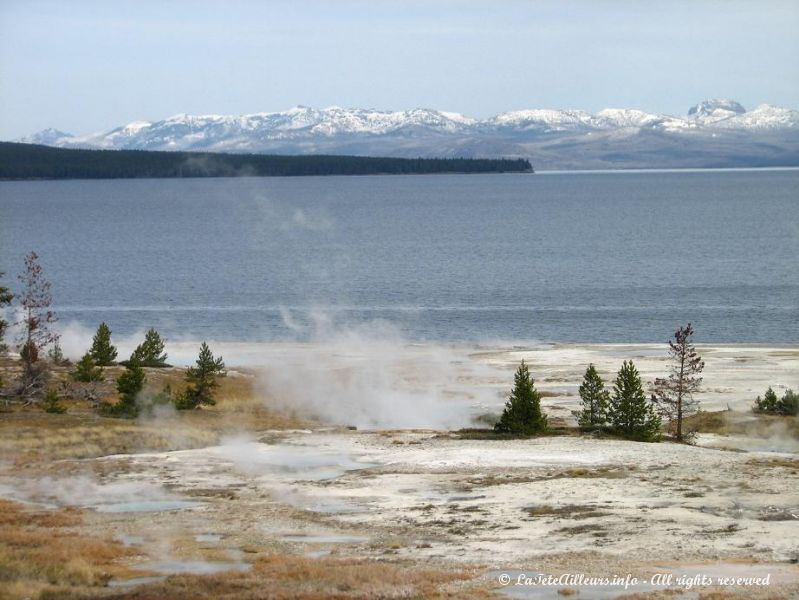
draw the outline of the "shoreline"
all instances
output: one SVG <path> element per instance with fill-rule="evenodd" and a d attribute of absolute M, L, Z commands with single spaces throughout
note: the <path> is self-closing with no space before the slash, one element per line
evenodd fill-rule
<path fill-rule="evenodd" d="M 577 169 L 539 170 L 535 169 L 524 171 L 489 171 L 483 172 L 453 171 L 430 173 L 389 173 L 330 174 L 296 175 L 245 175 L 171 176 L 155 177 L 151 176 L 129 177 L 24 177 L 17 178 L 0 177 L 0 183 L 11 182 L 94 181 L 129 180 L 151 180 L 158 181 L 166 179 L 200 180 L 207 179 L 265 179 L 329 178 L 342 177 L 352 178 L 363 177 L 445 176 L 470 176 L 489 175 L 508 176 L 519 175 L 523 176 L 536 175 L 605 175 L 622 174 L 697 173 L 774 172 L 792 172 L 799 171 L 799 164 L 789 166 L 739 167 L 684 167 L 662 168 L 643 167 L 639 168 Z"/>

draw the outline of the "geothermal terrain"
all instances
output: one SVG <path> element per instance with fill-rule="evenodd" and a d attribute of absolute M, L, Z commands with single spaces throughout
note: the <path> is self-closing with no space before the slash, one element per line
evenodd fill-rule
<path fill-rule="evenodd" d="M 757 417 L 749 411 L 753 398 L 772 385 L 777 392 L 799 387 L 799 347 L 700 346 L 706 365 L 697 445 L 645 444 L 567 432 L 533 439 L 498 439 L 467 427 L 482 427 L 500 412 L 517 363 L 524 358 L 544 395 L 544 406 L 553 424 L 569 425 L 578 406 L 577 387 L 589 361 L 610 381 L 624 358 L 634 360 L 646 382 L 665 372 L 665 348 L 653 345 L 432 346 L 339 340 L 323 344 L 216 344 L 231 367 L 217 406 L 187 414 L 168 411 L 132 422 L 96 417 L 88 407 L 71 403 L 66 415 L 48 415 L 34 409 L 1 413 L 0 558 L 6 597 L 102 598 L 495 597 L 544 598 L 794 598 L 799 596 L 799 434 L 796 419 Z M 535 577 L 565 574 L 619 579 L 597 586 L 564 579 L 544 585 Z M 179 381 L 182 369 L 148 370 L 148 380 L 159 383 Z M 176 363 L 194 347 L 187 345 L 171 354 Z M 12 359 L 1 364 L 6 375 L 16 367 Z"/>

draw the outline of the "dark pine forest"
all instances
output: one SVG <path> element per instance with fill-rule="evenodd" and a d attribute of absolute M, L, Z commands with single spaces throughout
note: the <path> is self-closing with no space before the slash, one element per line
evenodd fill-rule
<path fill-rule="evenodd" d="M 398 158 L 325 155 L 306 155 L 300 156 L 121 150 L 100 150 L 66 149 L 30 144 L 0 142 L 0 179 L 87 179 L 264 176 L 291 176 L 471 173 L 517 173 L 532 172 L 531 164 L 525 159 L 417 158 L 413 159 Z"/>

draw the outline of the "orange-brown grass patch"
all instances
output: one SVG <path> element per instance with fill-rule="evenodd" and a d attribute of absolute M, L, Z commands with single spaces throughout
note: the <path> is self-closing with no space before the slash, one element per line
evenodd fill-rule
<path fill-rule="evenodd" d="M 126 575 L 130 572 L 118 560 L 133 552 L 119 543 L 81 534 L 72 528 L 80 524 L 80 514 L 76 510 L 50 511 L 35 510 L 13 502 L 0 500 L 0 589 L 4 590 L 3 597 L 11 599 L 36 597 L 51 591 L 57 598 L 61 592 L 80 593 L 85 597 L 91 593 L 91 588 L 104 587 L 107 580 L 116 575 Z"/>
<path fill-rule="evenodd" d="M 723 435 L 741 435 L 752 437 L 768 438 L 777 433 L 790 437 L 799 438 L 799 420 L 791 416 L 780 416 L 728 411 L 702 411 L 685 419 L 684 427 L 702 433 L 713 433 Z"/>
<path fill-rule="evenodd" d="M 62 402 L 68 409 L 66 414 L 49 414 L 34 406 L 24 407 L 15 403 L 0 413 L 0 459 L 15 461 L 19 465 L 70 458 L 89 458 L 111 454 L 174 450 L 201 447 L 217 444 L 222 436 L 235 432 L 293 428 L 307 426 L 307 422 L 271 411 L 268 406 L 268 400 L 260 396 L 254 385 L 255 378 L 251 373 L 235 371 L 218 380 L 217 405 L 189 411 L 176 411 L 167 406 L 152 416 L 143 416 L 137 419 L 118 419 L 100 416 L 87 401 L 67 396 Z M 167 385 L 176 393 L 183 389 L 185 370 L 177 368 L 159 369 L 147 368 L 147 389 L 159 391 Z M 109 367 L 104 370 L 105 378 L 104 389 L 112 389 L 101 396 L 104 401 L 114 403 L 117 399 L 112 383 L 117 375 L 123 371 L 123 367 Z M 54 380 L 69 381 L 68 369 L 60 367 L 54 369 Z M 0 368 L 0 374 L 8 374 L 8 370 Z"/>
<path fill-rule="evenodd" d="M 794 471 L 799 471 L 799 458 L 785 457 L 772 457 L 768 458 L 756 458 L 748 460 L 745 464 L 760 467 L 782 467 Z"/>
<path fill-rule="evenodd" d="M 464 567 L 451 567 L 423 565 L 405 561 L 381 561 L 357 559 L 311 558 L 289 555 L 275 555 L 258 560 L 250 571 L 203 576 L 173 576 L 161 582 L 142 586 L 109 596 L 117 600 L 153 600 L 165 598 L 172 600 L 250 600 L 266 598 L 273 600 L 303 599 L 307 600 L 369 598 L 453 598 L 473 599 L 491 597 L 489 590 L 472 581 L 480 572 Z"/>

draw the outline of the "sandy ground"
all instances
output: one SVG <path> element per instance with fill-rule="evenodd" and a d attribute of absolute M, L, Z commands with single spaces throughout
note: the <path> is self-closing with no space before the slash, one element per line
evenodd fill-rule
<path fill-rule="evenodd" d="M 687 584 L 653 585 L 652 574 L 728 576 L 770 575 L 768 587 L 720 586 L 743 597 L 799 597 L 799 449 L 796 439 L 777 431 L 765 439 L 703 434 L 696 447 L 667 443 L 651 444 L 573 436 L 515 440 L 470 440 L 440 429 L 391 429 L 353 430 L 319 427 L 307 430 L 269 430 L 230 436 L 221 445 L 167 452 L 141 452 L 26 466 L 3 465 L 0 471 L 0 496 L 19 501 L 86 509 L 87 531 L 113 537 L 140 551 L 131 563 L 143 578 L 114 580 L 111 585 L 128 586 L 176 572 L 202 573 L 247 568 L 257 557 L 276 552 L 315 557 L 399 558 L 414 561 L 479 566 L 482 584 L 515 597 L 558 598 L 569 588 L 579 589 L 581 598 L 618 597 L 626 593 L 657 594 L 667 587 L 685 590 Z M 646 380 L 664 370 L 662 346 L 554 346 L 505 349 L 404 347 L 396 361 L 398 373 L 384 374 L 380 384 L 403 393 L 394 399 L 424 398 L 425 384 L 414 364 L 450 365 L 440 382 L 446 392 L 434 401 L 465 407 L 473 414 L 500 409 L 514 366 L 524 357 L 547 396 L 545 404 L 550 414 L 566 416 L 577 406 L 575 390 L 587 362 L 609 375 L 625 357 L 634 359 Z M 798 388 L 799 348 L 704 347 L 707 391 L 701 396 L 706 408 L 749 409 L 752 397 L 768 386 Z M 518 577 L 536 574 L 636 575 L 643 582 L 628 589 L 571 585 L 516 585 Z M 364 357 L 357 351 L 316 348 L 315 363 L 323 374 L 350 368 Z M 307 359 L 308 346 L 271 345 L 257 349 L 258 364 L 269 364 L 270 355 L 285 368 Z M 362 392 L 349 377 L 342 377 L 343 385 L 331 395 Z M 381 417 L 355 402 L 350 416 Z M 247 364 L 245 348 L 241 348 L 239 364 Z"/>

